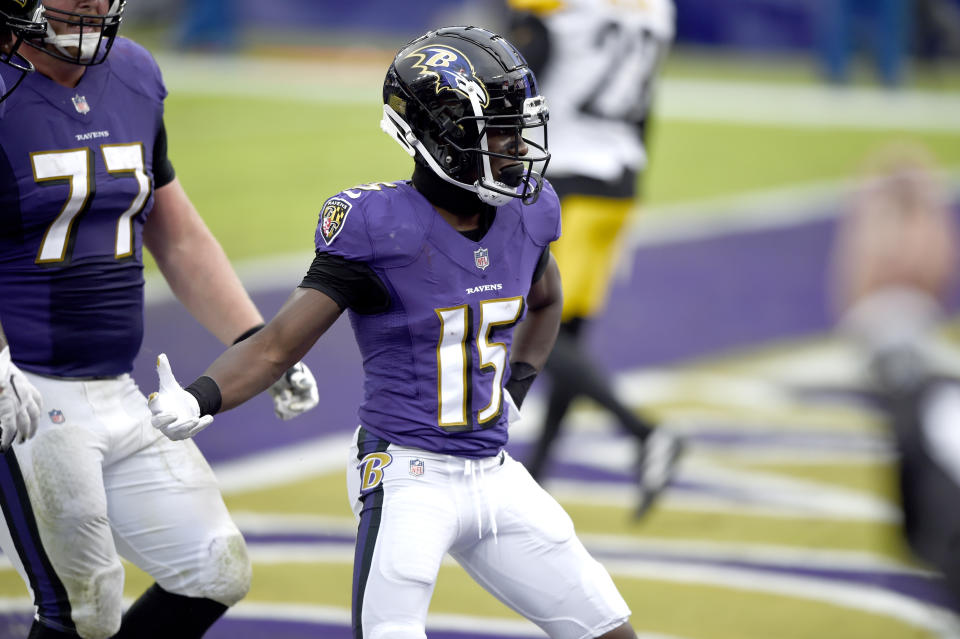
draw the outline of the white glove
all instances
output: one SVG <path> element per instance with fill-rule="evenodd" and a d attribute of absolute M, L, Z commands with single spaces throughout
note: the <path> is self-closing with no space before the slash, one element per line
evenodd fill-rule
<path fill-rule="evenodd" d="M 179 440 L 191 438 L 212 423 L 214 416 L 206 415 L 201 417 L 198 402 L 194 396 L 183 390 L 173 375 L 167 356 L 161 353 L 156 361 L 159 380 L 159 390 L 149 396 L 148 405 L 152 413 L 151 424 L 171 440 Z"/>
<path fill-rule="evenodd" d="M 508 426 L 512 426 L 520 421 L 520 410 L 517 406 L 509 391 L 504 388 L 503 392 L 507 406 L 508 414 Z"/>
<path fill-rule="evenodd" d="M 273 400 L 275 413 L 281 420 L 289 420 L 317 406 L 319 402 L 319 396 L 315 378 L 307 366 L 300 361 L 285 372 L 268 390 Z"/>
<path fill-rule="evenodd" d="M 0 351 L 0 430 L 0 452 L 6 452 L 16 438 L 19 444 L 32 437 L 36 432 L 41 412 L 42 400 L 41 394 L 27 379 L 12 361 L 9 346 L 4 346 Z"/>

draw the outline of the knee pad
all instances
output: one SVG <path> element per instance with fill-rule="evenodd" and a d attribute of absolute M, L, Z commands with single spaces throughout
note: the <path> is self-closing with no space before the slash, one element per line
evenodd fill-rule
<path fill-rule="evenodd" d="M 117 564 L 90 577 L 89 581 L 75 591 L 67 584 L 71 604 L 72 618 L 79 636 L 85 639 L 106 639 L 116 634 L 120 630 L 122 611 L 123 568 L 117 561 Z"/>
<path fill-rule="evenodd" d="M 396 623 L 386 622 L 375 625 L 369 632 L 368 639 L 427 639 L 425 629 L 421 624 L 407 623 Z"/>
<path fill-rule="evenodd" d="M 211 599 L 229 607 L 241 600 L 249 591 L 252 573 L 251 565 L 243 537 L 238 532 L 223 536 L 219 536 L 212 539 L 208 548 L 208 555 L 202 573 L 202 580 L 200 584 L 200 596 Z"/>

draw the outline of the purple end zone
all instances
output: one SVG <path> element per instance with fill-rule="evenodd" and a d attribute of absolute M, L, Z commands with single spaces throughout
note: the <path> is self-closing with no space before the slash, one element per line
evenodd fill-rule
<path fill-rule="evenodd" d="M 735 231 L 706 238 L 675 241 L 641 248 L 634 253 L 630 280 L 616 283 L 605 311 L 589 328 L 588 342 L 598 364 L 612 372 L 650 365 L 663 365 L 785 339 L 797 338 L 827 332 L 834 320 L 829 309 L 827 287 L 829 256 L 836 224 L 834 219 L 819 219 L 763 230 Z M 357 425 L 356 408 L 362 398 L 360 357 L 347 319 L 342 317 L 304 358 L 318 380 L 321 402 L 320 408 L 283 424 L 274 417 L 269 397 L 262 396 L 217 417 L 217 426 L 205 430 L 196 439 L 211 462 L 221 461 L 331 433 L 351 431 Z M 156 389 L 155 360 L 158 353 L 166 351 L 179 381 L 185 385 L 197 377 L 224 348 L 174 301 L 150 306 L 147 313 L 145 341 L 133 373 L 145 394 Z M 289 295 L 289 283 L 253 296 L 265 317 L 270 318 Z"/>

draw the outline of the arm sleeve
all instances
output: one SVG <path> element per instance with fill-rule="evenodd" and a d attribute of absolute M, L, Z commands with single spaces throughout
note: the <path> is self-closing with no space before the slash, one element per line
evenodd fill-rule
<path fill-rule="evenodd" d="M 531 282 L 532 284 L 537 282 L 543 275 L 549 263 L 550 253 L 549 244 L 542 252 L 535 269 Z"/>
<path fill-rule="evenodd" d="M 173 181 L 175 174 L 174 168 L 168 156 L 168 149 L 167 138 L 164 121 L 161 117 L 153 152 L 153 161 L 154 189 L 159 188 Z"/>
<path fill-rule="evenodd" d="M 350 260 L 334 254 L 323 252 L 318 252 L 306 275 L 299 286 L 303 288 L 313 288 L 326 294 L 338 304 L 341 309 L 348 308 L 360 314 L 374 314 L 383 312 L 389 308 L 391 301 L 387 287 L 372 269 L 364 263 Z"/>

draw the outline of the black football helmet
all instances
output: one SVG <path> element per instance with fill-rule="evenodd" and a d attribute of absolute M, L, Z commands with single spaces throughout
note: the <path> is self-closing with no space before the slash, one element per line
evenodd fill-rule
<path fill-rule="evenodd" d="M 516 197 L 529 204 L 536 200 L 542 187 L 542 175 L 550 158 L 546 138 L 548 111 L 533 74 L 518 50 L 500 36 L 477 27 L 446 27 L 428 33 L 410 42 L 399 51 L 387 72 L 383 90 L 384 112 L 380 127 L 409 154 L 445 181 L 475 193 L 486 204 L 500 207 Z M 513 154 L 496 153 L 489 149 L 488 134 L 502 135 L 507 133 L 517 136 Z M 505 168 L 497 181 L 493 178 L 490 161 L 492 157 L 512 159 L 517 163 Z M 525 155 L 518 155 L 522 145 L 528 147 Z"/>
<path fill-rule="evenodd" d="M 106 14 L 88 14 L 46 7 L 45 14 L 48 24 L 45 37 L 39 40 L 27 41 L 30 45 L 57 59 L 83 66 L 91 66 L 103 63 L 114 43 L 121 22 L 126 0 L 111 0 Z M 55 30 L 55 26 L 61 30 L 60 34 Z"/>
<path fill-rule="evenodd" d="M 44 18 L 41 0 L 0 0 L 0 17 L 3 21 L 0 31 L 3 45 L 0 49 L 0 62 L 20 71 L 17 80 L 5 89 L 0 98 L 0 102 L 7 98 L 20 83 L 25 75 L 35 70 L 33 64 L 21 55 L 19 51 L 21 44 L 26 40 L 43 37 L 46 33 L 47 24 Z"/>

